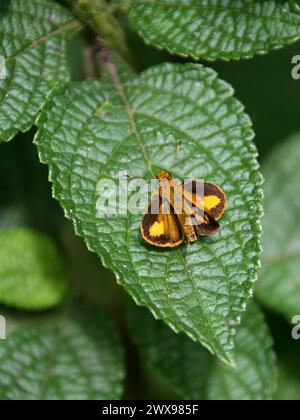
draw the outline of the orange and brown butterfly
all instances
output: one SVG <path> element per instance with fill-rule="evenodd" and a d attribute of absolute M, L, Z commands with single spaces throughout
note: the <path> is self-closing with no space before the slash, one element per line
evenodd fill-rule
<path fill-rule="evenodd" d="M 147 212 L 144 217 L 141 226 L 141 233 L 144 240 L 148 243 L 157 247 L 168 248 L 176 247 L 180 245 L 185 241 L 190 243 L 196 241 L 198 236 L 209 236 L 215 234 L 219 229 L 219 221 L 225 211 L 226 205 L 226 195 L 219 186 L 209 183 L 203 183 L 199 181 L 190 181 L 183 183 L 179 180 L 173 179 L 171 175 L 166 171 L 162 170 L 155 175 L 159 183 L 159 189 L 153 196 Z M 202 190 L 202 194 L 197 193 Z"/>

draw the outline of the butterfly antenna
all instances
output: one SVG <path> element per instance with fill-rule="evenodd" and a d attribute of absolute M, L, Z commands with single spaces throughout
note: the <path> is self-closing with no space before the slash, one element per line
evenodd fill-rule
<path fill-rule="evenodd" d="M 141 179 L 141 177 L 134 176 L 127 174 L 123 176 L 126 177 L 128 179 Z"/>
<path fill-rule="evenodd" d="M 174 166 L 176 162 L 178 155 L 179 152 L 181 148 L 182 143 L 180 140 L 177 145 L 175 150 L 174 155 L 172 162 L 172 163 L 169 168 L 171 170 Z"/>

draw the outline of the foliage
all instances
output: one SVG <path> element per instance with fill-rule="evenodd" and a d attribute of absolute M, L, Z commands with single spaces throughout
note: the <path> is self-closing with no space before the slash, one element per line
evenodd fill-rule
<path fill-rule="evenodd" d="M 203 1 L 195 0 L 131 0 L 130 5 L 130 16 L 133 26 L 146 41 L 159 48 L 164 48 L 171 52 L 185 57 L 189 56 L 195 59 L 213 60 L 217 59 L 232 60 L 243 58 L 250 58 L 257 54 L 263 54 L 273 49 L 277 49 L 287 44 L 294 42 L 299 39 L 300 10 L 295 1 L 251 0 L 207 0 Z"/>
<path fill-rule="evenodd" d="M 62 262 L 52 242 L 47 238 L 25 229 L 13 229 L 0 232 L 0 240 L 1 244 L 0 253 L 0 302 L 10 306 L 14 306 L 19 309 L 34 310 L 48 309 L 60 303 L 66 292 L 67 286 L 67 281 Z"/>
<path fill-rule="evenodd" d="M 68 308 L 62 315 L 43 321 L 34 321 L 13 331 L 8 339 L 0 346 L 0 371 L 1 375 L 0 396 L 4 399 L 12 400 L 41 399 L 61 399 L 65 400 L 76 399 L 118 399 L 121 395 L 122 389 L 123 369 L 122 352 L 117 334 L 110 319 L 105 315 L 83 307 L 74 311 Z"/>
<path fill-rule="evenodd" d="M 128 312 L 129 325 L 134 341 L 147 360 L 177 391 L 180 396 L 188 399 L 197 400 L 209 399 L 214 400 L 263 400 L 272 398 L 275 391 L 276 377 L 274 353 L 271 348 L 272 342 L 269 332 L 258 307 L 251 303 L 243 317 L 235 342 L 236 348 L 235 355 L 238 367 L 231 367 L 215 361 L 206 350 L 182 335 L 175 335 L 160 322 L 154 320 L 149 314 L 136 308 L 132 305 Z"/>
<path fill-rule="evenodd" d="M 48 0 L 33 0 L 27 1 L 17 0 L 7 2 L 1 1 L 0 6 L 0 54 L 5 58 L 7 77 L 0 81 L 0 140 L 7 141 L 13 138 L 19 130 L 24 131 L 28 130 L 33 124 L 38 111 L 59 82 L 68 80 L 70 76 L 66 55 L 66 40 L 79 28 L 79 24 L 72 16 L 59 6 Z"/>
<path fill-rule="evenodd" d="M 297 44 L 279 55 L 267 53 L 299 40 L 300 8 L 296 1 L 279 0 L 11 0 L 0 2 L 0 217 L 0 312 L 7 316 L 8 339 L 0 342 L 0 399 L 115 399 L 151 395 L 151 379 L 164 381 L 162 396 L 174 391 L 178 397 L 190 399 L 297 399 L 299 388 L 298 372 L 294 367 L 298 346 L 291 343 L 289 325 L 284 323 L 284 335 L 276 334 L 277 319 L 290 319 L 299 313 L 299 198 L 298 189 L 299 133 L 273 148 L 291 128 L 298 130 L 295 105 L 285 103 L 292 93 L 297 99 L 297 81 L 290 81 L 290 53 L 297 51 Z M 169 170 L 177 178 L 201 178 L 220 185 L 227 195 L 228 203 L 218 236 L 198 239 L 195 244 L 170 250 L 161 250 L 144 244 L 140 234 L 141 214 L 121 214 L 104 218 L 97 213 L 99 196 L 98 183 L 103 177 L 116 182 L 121 170 L 137 178 L 152 179 L 159 168 Z M 267 309 L 267 320 L 252 295 L 259 273 L 261 248 L 262 184 L 256 145 L 266 158 L 262 165 L 265 179 L 264 225 L 262 269 L 255 296 Z M 186 58 L 211 61 L 218 59 L 233 62 L 211 64 L 215 70 L 199 63 L 187 62 Z M 237 96 L 245 103 L 259 133 L 255 141 L 251 122 Z M 123 303 L 128 293 L 143 310 L 131 303 L 126 317 Z M 124 354 L 131 368 L 124 388 Z M 73 229 L 60 212 L 59 204 L 84 243 L 74 236 Z M 48 179 L 59 203 L 51 202 Z M 275 340 L 276 360 L 272 346 L 272 335 Z M 283 105 L 278 106 L 279 88 Z M 79 303 L 78 296 L 86 298 L 84 304 Z M 72 81 L 73 74 L 82 81 Z M 236 60 L 253 58 L 245 63 Z M 149 371 L 143 370 L 145 360 Z M 252 57 L 267 54 L 265 58 Z"/>
<path fill-rule="evenodd" d="M 299 242 L 300 226 L 297 222 L 300 209 L 300 202 L 298 196 L 300 173 L 299 165 L 300 151 L 300 138 L 299 134 L 290 138 L 274 149 L 264 165 L 264 173 L 266 178 L 265 193 L 265 207 L 266 215 L 264 219 L 264 232 L 263 243 L 264 249 L 263 268 L 260 281 L 256 290 L 258 297 L 268 306 L 276 311 L 279 311 L 289 319 L 298 314 L 299 310 L 300 281 L 299 277 L 300 261 L 300 246 Z M 288 215 L 284 208 L 284 203 L 288 203 Z"/>
<path fill-rule="evenodd" d="M 114 270 L 118 280 L 139 303 L 149 307 L 156 317 L 163 319 L 176 331 L 183 331 L 203 344 L 222 359 L 232 362 L 232 337 L 234 329 L 257 274 L 260 230 L 259 220 L 260 216 L 261 180 L 255 158 L 256 151 L 251 141 L 253 136 L 248 118 L 243 112 L 243 108 L 232 96 L 232 89 L 217 78 L 215 73 L 197 65 L 167 65 L 152 68 L 136 79 L 112 66 L 111 81 L 100 82 L 90 81 L 74 84 L 65 88 L 46 105 L 38 123 L 39 129 L 35 141 L 39 148 L 41 160 L 50 166 L 55 198 L 59 199 L 67 215 L 74 221 L 77 232 L 84 237 L 89 248 L 102 257 L 105 266 Z M 153 177 L 154 166 L 168 168 L 178 141 L 182 141 L 182 155 L 172 171 L 184 178 L 199 178 L 205 173 L 206 178 L 223 186 L 230 197 L 221 235 L 213 240 L 201 240 L 192 247 L 161 252 L 142 243 L 139 229 L 140 215 L 115 215 L 109 220 L 96 216 L 97 184 L 104 175 L 117 182 L 119 171 L 126 171 L 142 178 L 149 173 Z"/>

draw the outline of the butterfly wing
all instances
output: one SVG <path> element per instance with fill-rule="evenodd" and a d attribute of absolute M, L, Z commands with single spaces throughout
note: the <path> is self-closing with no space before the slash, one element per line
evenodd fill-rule
<path fill-rule="evenodd" d="M 198 181 L 191 181 L 184 184 L 184 195 L 187 202 L 191 204 L 195 210 L 195 214 L 192 219 L 198 234 L 202 236 L 209 236 L 218 232 L 219 228 L 218 220 L 222 217 L 226 207 L 226 195 L 217 185 L 209 183 L 204 183 L 204 185 Z M 202 194 L 205 196 L 199 198 L 196 194 Z"/>
<path fill-rule="evenodd" d="M 226 196 L 223 190 L 218 186 L 214 184 L 210 183 L 204 183 L 204 188 L 200 181 L 191 181 L 184 184 L 184 189 L 188 194 L 191 197 L 193 205 L 195 206 L 197 201 L 196 196 L 197 192 L 203 191 L 204 195 L 204 207 L 201 210 L 203 214 L 203 211 L 216 221 L 220 220 L 226 208 Z"/>
<path fill-rule="evenodd" d="M 196 232 L 201 236 L 210 236 L 216 234 L 219 230 L 220 226 L 219 223 L 207 214 L 205 214 L 203 219 L 203 223 L 195 225 Z"/>
<path fill-rule="evenodd" d="M 214 184 L 210 183 L 204 183 L 204 204 L 205 212 L 209 214 L 216 221 L 220 220 L 224 213 L 227 204 L 226 200 L 226 196 L 223 190 L 218 186 Z"/>
<path fill-rule="evenodd" d="M 148 243 L 155 246 L 164 248 L 171 247 L 176 247 L 183 243 L 185 238 L 181 229 L 174 211 L 167 201 L 158 194 L 153 196 L 147 212 L 144 217 L 141 226 L 141 231 L 143 239 Z M 159 210 L 153 213 L 153 209 L 157 209 Z"/>

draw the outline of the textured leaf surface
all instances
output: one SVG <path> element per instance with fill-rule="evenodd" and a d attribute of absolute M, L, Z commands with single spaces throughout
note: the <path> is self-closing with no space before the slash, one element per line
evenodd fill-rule
<path fill-rule="evenodd" d="M 6 64 L 6 77 L 0 80 L 0 141 L 7 141 L 14 137 L 19 130 L 26 131 L 32 126 L 39 110 L 45 101 L 46 97 L 54 88 L 58 82 L 69 80 L 70 76 L 66 56 L 66 42 L 73 32 L 78 29 L 79 25 L 67 11 L 53 1 L 49 0 L 11 0 L 0 2 L 0 55 L 4 57 Z"/>
<path fill-rule="evenodd" d="M 184 398 L 198 400 L 210 399 L 215 400 L 229 400 L 240 399 L 260 400 L 269 399 L 273 396 L 276 382 L 274 353 L 271 349 L 271 338 L 261 313 L 256 305 L 251 304 L 244 315 L 235 340 L 237 369 L 227 366 L 215 361 L 204 348 L 181 335 L 174 334 L 162 323 L 154 320 L 150 315 L 139 309 L 131 307 L 128 316 L 130 330 L 134 341 L 151 366 L 157 370 L 167 381 L 175 387 L 178 394 Z"/>
<path fill-rule="evenodd" d="M 252 141 L 253 134 L 249 118 L 244 114 L 242 105 L 233 98 L 232 88 L 218 79 L 215 72 L 197 65 L 176 65 L 166 64 L 148 70 L 136 79 L 110 65 L 111 80 L 88 81 L 71 85 L 50 101 L 39 121 L 39 129 L 36 139 L 42 161 L 49 165 L 54 188 L 54 194 L 60 201 L 68 217 L 74 220 L 77 232 L 84 237 L 89 248 L 100 255 L 105 265 L 113 270 L 118 280 L 140 305 L 147 306 L 157 318 L 164 319 L 175 331 L 183 331 L 206 346 L 224 360 L 232 361 L 232 336 L 257 274 L 260 246 L 261 180 L 256 159 L 256 151 Z M 98 181 L 106 177 L 117 180 L 120 171 L 126 171 L 132 175 L 154 177 L 154 168 L 161 167 L 168 169 L 171 164 L 178 141 L 182 141 L 182 149 L 172 170 L 173 175 L 182 178 L 202 178 L 222 185 L 228 196 L 228 208 L 222 222 L 221 235 L 210 239 L 201 239 L 192 246 L 160 251 L 143 243 L 140 233 L 141 215 L 121 215 L 106 219 L 96 217 L 96 203 L 98 198 L 96 188 Z"/>
<path fill-rule="evenodd" d="M 209 60 L 222 59 L 228 60 L 244 58 L 249 58 L 256 54 L 262 54 L 298 40 L 300 35 L 299 27 L 300 23 L 300 15 L 299 8 L 293 1 L 255 0 L 131 0 L 130 14 L 132 26 L 143 37 L 145 41 L 157 47 L 166 49 L 172 53 L 197 59 L 205 59 Z"/>
<path fill-rule="evenodd" d="M 82 311 L 78 314 L 71 313 L 67 315 L 42 322 L 35 322 L 19 328 L 11 332 L 8 339 L 0 342 L 0 398 L 12 400 L 43 399 L 75 400 L 90 399 L 94 400 L 103 399 L 117 399 L 121 397 L 123 375 L 123 365 L 121 348 L 114 326 L 108 317 L 96 312 Z"/>
<path fill-rule="evenodd" d="M 299 162 L 300 158 L 300 135 L 296 135 L 275 149 L 263 167 L 266 180 L 265 189 L 265 208 L 263 244 L 263 267 L 257 287 L 257 295 L 264 304 L 290 318 L 300 313 L 300 280 L 299 276 L 300 268 L 300 223 L 299 219 L 300 209 L 300 199 L 299 194 L 300 172 Z"/>
<path fill-rule="evenodd" d="M 43 236 L 24 229 L 14 229 L 0 232 L 0 303 L 16 307 L 20 309 L 35 310 L 48 309 L 58 304 L 64 296 L 68 285 L 62 263 L 54 246 L 50 240 Z"/>

